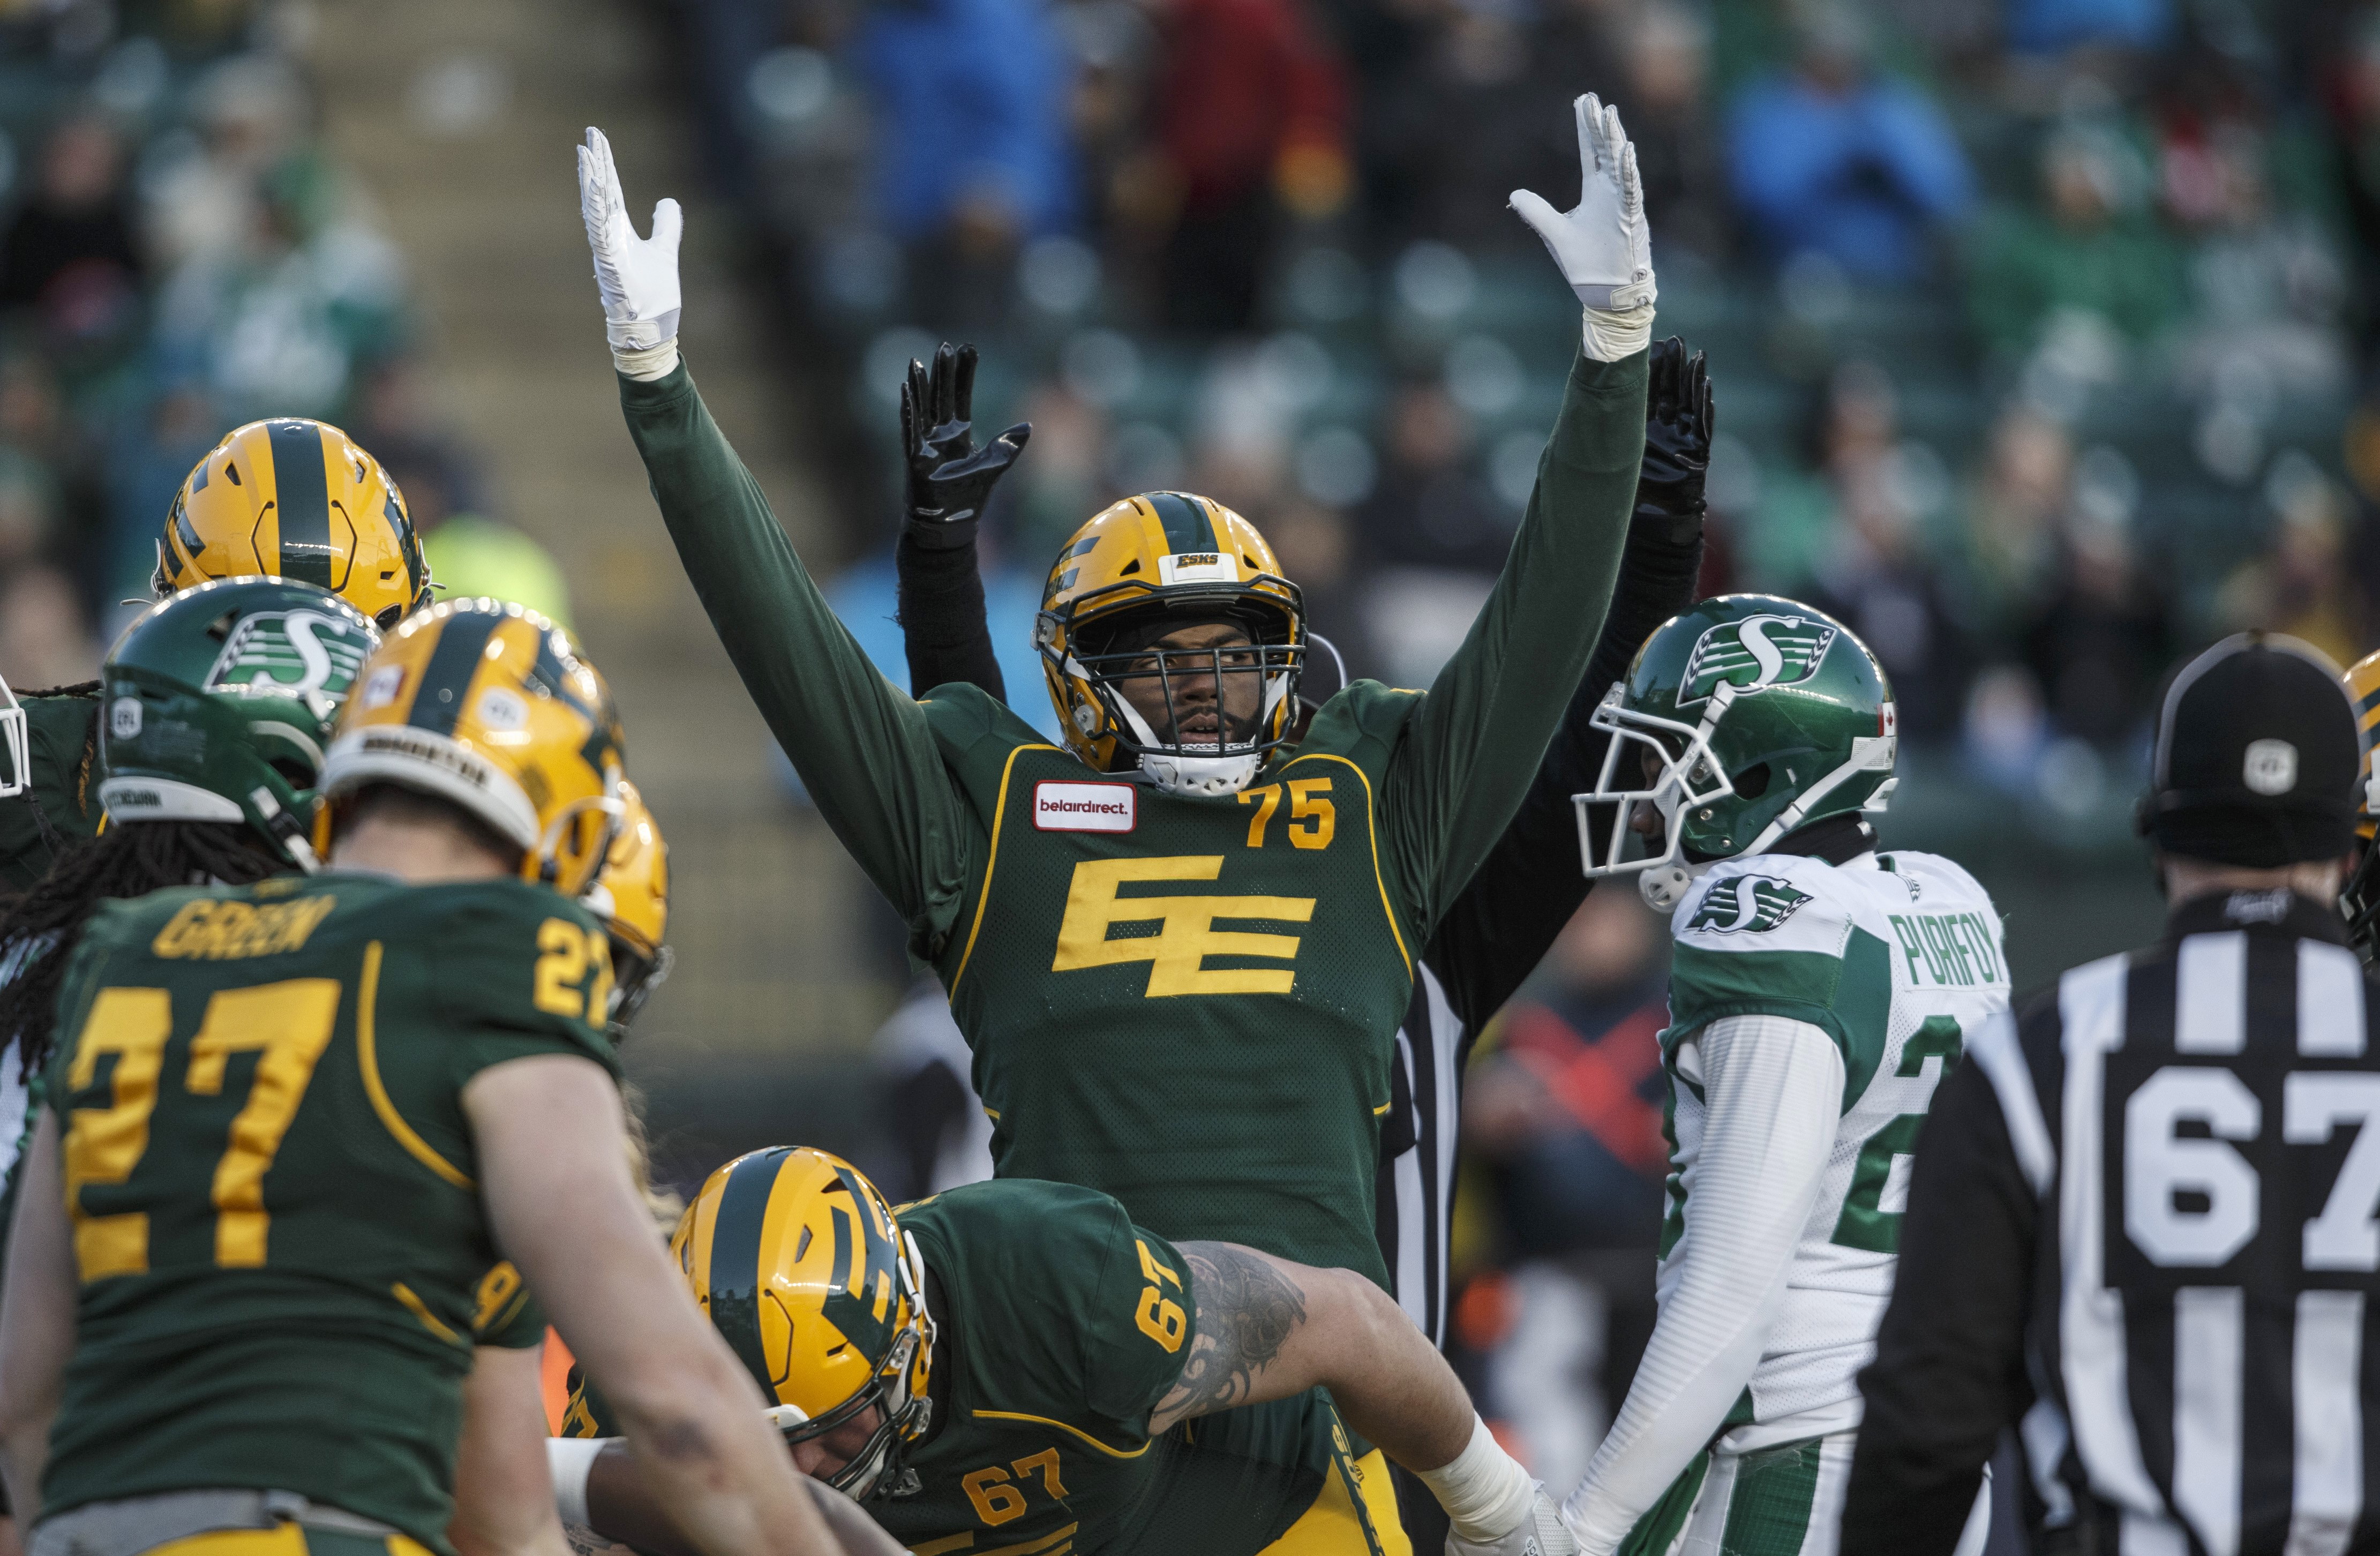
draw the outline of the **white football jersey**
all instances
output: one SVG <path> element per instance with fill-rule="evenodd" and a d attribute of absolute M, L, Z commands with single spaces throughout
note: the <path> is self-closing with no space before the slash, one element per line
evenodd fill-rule
<path fill-rule="evenodd" d="M 1902 852 L 1864 857 L 1841 868 L 1811 857 L 1770 855 L 1727 860 L 1709 869 L 1675 912 L 1670 1027 L 1661 1039 L 1670 1088 L 1671 1161 L 1658 1287 L 1666 1305 L 1694 1233 L 1693 1189 L 1706 1116 L 1695 1034 L 1728 1015 L 1771 1015 L 1824 1028 L 1841 1051 L 1846 1075 L 1833 1150 L 1793 1259 L 1783 1307 L 1746 1392 L 1729 1416 L 1727 1447 L 1742 1450 L 1846 1428 L 1858 1419 L 1857 1373 L 1873 1355 L 1873 1339 L 1890 1291 L 1915 1139 L 1937 1084 L 1961 1058 L 1966 1035 L 2010 1002 L 2000 920 L 1986 893 L 1959 864 L 1935 855 Z"/>

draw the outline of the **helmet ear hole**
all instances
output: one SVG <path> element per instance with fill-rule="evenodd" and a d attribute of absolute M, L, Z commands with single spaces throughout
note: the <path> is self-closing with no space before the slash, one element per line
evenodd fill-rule
<path fill-rule="evenodd" d="M 316 785 L 319 776 L 318 771 L 310 764 L 291 756 L 280 756 L 271 759 L 269 764 L 293 789 L 301 791 L 312 788 Z"/>
<path fill-rule="evenodd" d="M 1764 795 L 1771 780 L 1771 769 L 1766 761 L 1754 765 L 1734 775 L 1731 781 L 1736 795 L 1742 798 L 1755 798 Z"/>

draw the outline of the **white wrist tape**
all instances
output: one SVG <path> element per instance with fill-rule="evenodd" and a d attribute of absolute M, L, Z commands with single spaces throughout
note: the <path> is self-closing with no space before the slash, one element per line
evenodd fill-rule
<path fill-rule="evenodd" d="M 1614 362 L 1648 347 L 1656 310 L 1649 301 L 1623 311 L 1609 311 L 1593 308 L 1584 309 L 1583 338 L 1585 354 L 1594 360 Z"/>
<path fill-rule="evenodd" d="M 545 1444 L 557 1511 L 565 1525 L 591 1526 L 587 1502 L 587 1491 L 592 1465 L 606 1445 L 616 1439 L 548 1438 Z"/>
<path fill-rule="evenodd" d="M 1419 1476 L 1443 1507 L 1456 1534 L 1467 1541 L 1491 1543 L 1515 1528 L 1530 1513 L 1537 1485 L 1525 1469 L 1499 1445 L 1488 1427 L 1475 1416 L 1475 1430 L 1469 1442 L 1455 1459 L 1438 1469 L 1419 1472 Z"/>
<path fill-rule="evenodd" d="M 665 377 L 676 368 L 680 359 L 674 335 L 654 346 L 641 348 L 624 348 L 614 346 L 612 353 L 618 371 L 627 377 L 641 381 L 654 381 Z M 1648 308 L 1645 337 L 1649 339 L 1649 311 Z"/>

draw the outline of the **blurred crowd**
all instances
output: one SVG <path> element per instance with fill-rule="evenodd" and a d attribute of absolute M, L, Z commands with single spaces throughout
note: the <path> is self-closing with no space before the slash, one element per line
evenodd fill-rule
<path fill-rule="evenodd" d="M 500 592 L 567 614 L 552 565 L 522 537 L 485 518 L 478 467 L 427 407 L 410 359 L 418 327 L 408 306 L 401 260 L 363 191 L 322 143 L 315 85 L 304 66 L 310 10 L 252 0 L 45 0 L 0 5 L 0 676 L 19 689 L 71 683 L 94 674 L 106 642 L 147 597 L 158 535 L 177 487 L 197 459 L 229 428 L 262 416 L 303 414 L 346 426 L 398 480 L 442 582 L 496 579 Z"/>
<path fill-rule="evenodd" d="M 1518 187 L 1574 198 L 1571 96 L 1593 89 L 1618 103 L 1641 151 L 1659 270 L 1661 325 L 1710 350 L 1720 405 L 1710 586 L 1773 588 L 1824 604 L 1862 631 L 1895 676 L 1905 732 L 1951 752 L 1968 777 L 2058 809 L 2130 785 L 2153 678 L 2180 648 L 2244 625 L 2296 631 L 2346 661 L 2380 641 L 2380 393 L 2370 388 L 2380 241 L 2380 6 L 2267 0 L 673 0 L 711 174 L 749 219 L 842 500 L 853 607 L 889 615 L 890 473 L 899 364 L 944 334 L 984 346 L 984 420 L 1032 419 L 1036 437 L 999 519 L 1004 562 L 1031 588 L 1060 537 L 1114 494 L 1184 483 L 1237 506 L 1264 527 L 1354 673 L 1424 681 L 1467 625 L 1518 519 L 1575 333 L 1573 305 L 1503 200 Z"/>

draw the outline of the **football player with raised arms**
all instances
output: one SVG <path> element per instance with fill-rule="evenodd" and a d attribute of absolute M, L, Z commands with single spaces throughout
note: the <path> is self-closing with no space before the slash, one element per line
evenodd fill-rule
<path fill-rule="evenodd" d="M 321 871 L 239 886 L 200 883 L 101 906 L 68 958 L 47 1100 L 28 1157 L 0 1313 L 0 1471 L 42 1556 L 301 1556 L 313 1548 L 399 1556 L 561 1556 L 541 1439 L 534 1352 L 473 1345 L 483 1311 L 529 1283 L 619 1413 L 642 1470 L 673 1519 L 709 1556 L 823 1556 L 837 1550 L 733 1355 L 684 1295 L 630 1178 L 609 1037 L 611 967 L 604 932 L 577 901 L 605 859 L 621 811 L 621 731 L 607 689 L 561 631 L 520 608 L 468 601 L 413 616 L 361 664 L 322 771 Z M 143 692 L 142 735 L 194 715 L 188 694 L 167 683 Z"/>
<path fill-rule="evenodd" d="M 1271 1498 L 1241 1496 L 1239 1469 L 1176 1426 L 1326 1385 L 1352 1427 L 1407 1465 L 1443 1465 L 1468 1441 L 1475 1416 L 1454 1373 L 1384 1291 L 1354 1271 L 1314 1270 L 1225 1242 L 1171 1242 L 1134 1223 L 1113 1197 L 1074 1185 L 1015 1178 L 971 1184 L 894 1210 L 850 1164 L 816 1149 L 778 1148 L 742 1156 L 713 1173 L 679 1223 L 672 1246 L 694 1293 L 777 1406 L 797 1459 L 812 1476 L 857 1498 L 908 1548 L 965 1550 L 979 1535 L 1004 1549 L 1139 1556 L 1239 1556 L 1318 1550 L 1296 1526 L 1275 1543 L 1270 1531 L 1306 1508 L 1284 1485 Z M 654 1514 L 630 1458 L 614 1445 L 552 1443 L 563 1517 L 655 1556 L 678 1556 L 684 1546 Z M 1524 1479 L 1503 1488 L 1439 1484 L 1464 1525 L 1518 1523 L 1536 1493 Z M 609 1414 L 584 1387 L 576 1392 L 565 1430 L 601 1440 Z M 1462 1501 L 1483 1490 L 1513 1501 L 1501 1510 Z M 1327 1489 L 1351 1521 L 1356 1509 L 1335 1481 Z"/>
<path fill-rule="evenodd" d="M 1584 308 L 1581 348 L 1506 569 L 1466 639 L 1426 694 L 1354 683 L 1290 739 L 1307 631 L 1302 598 L 1253 524 L 1208 499 L 1180 492 L 1142 493 L 1091 517 L 1052 564 L 1037 638 L 1067 743 L 1054 748 L 980 689 L 957 686 L 921 704 L 888 685 L 836 620 L 701 401 L 677 351 L 676 206 L 662 202 L 649 241 L 633 231 L 606 142 L 591 130 L 580 155 L 581 198 L 627 420 L 680 557 L 735 664 L 830 824 L 910 926 L 912 949 L 936 967 L 971 1048 L 1001 1174 L 1081 1184 L 1114 1195 L 1137 1223 L 1172 1239 L 1228 1241 L 1314 1267 L 1352 1269 L 1386 1286 L 1374 1221 L 1377 1141 L 1416 951 L 1506 827 L 1575 687 L 1605 614 L 1629 520 L 1642 447 L 1654 284 L 1635 163 L 1615 112 L 1580 100 L 1581 202 L 1539 223 Z M 1526 1478 L 1476 1424 L 1459 1473 Z M 1371 1521 L 1401 1550 L 1382 1460 L 1365 1455 Z M 1204 1425 L 1205 1441 L 1266 1435 L 1278 1414 L 1243 1408 Z M 1473 1540 L 1560 1538 L 1535 1512 L 1513 1530 L 1457 1532 Z M 1011 433 L 976 456 L 1013 460 L 1023 434 Z"/>
<path fill-rule="evenodd" d="M 1879 851 L 1864 812 L 1882 809 L 1896 781 L 1897 730 L 1890 687 L 1873 654 L 1850 630 L 1809 606 L 1764 595 L 1706 599 L 1654 633 L 1595 715 L 1612 737 L 1596 789 L 1576 798 L 1587 873 L 1635 873 L 1647 903 L 1673 913 L 1670 1024 L 1661 1036 L 1672 1157 L 1658 1283 L 1660 1317 L 1625 1402 L 1562 1514 L 1584 1553 L 1783 1555 L 1832 1551 L 1862 1405 L 1856 1381 L 1888 1297 L 1913 1148 L 1935 1088 L 1961 1058 L 1967 1033 L 2009 1003 L 2000 921 L 1987 894 L 1961 867 L 1932 854 Z M 1980 1501 L 1969 1541 L 1979 1550 L 1984 1522 Z"/>

